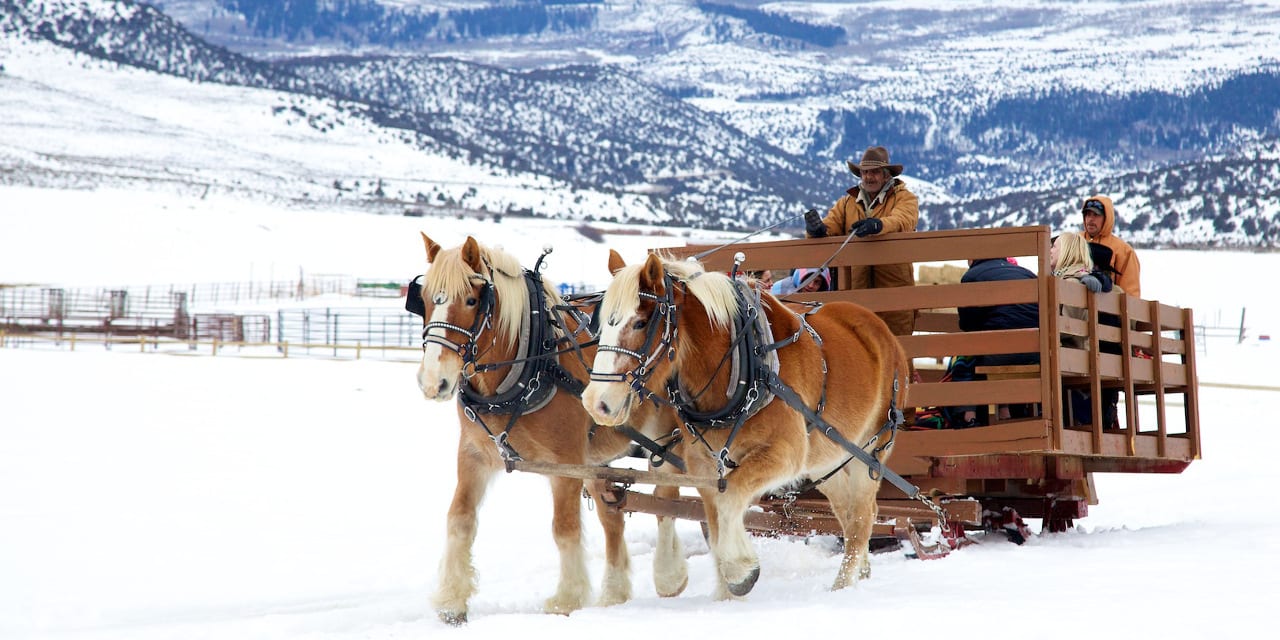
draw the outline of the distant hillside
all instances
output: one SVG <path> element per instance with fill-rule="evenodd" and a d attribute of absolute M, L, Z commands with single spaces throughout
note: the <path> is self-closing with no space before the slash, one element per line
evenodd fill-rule
<path fill-rule="evenodd" d="M 339 58 L 263 63 L 208 45 L 151 8 L 122 1 L 100 5 L 95 11 L 75 3 L 47 2 L 20 6 L 11 0 L 0 0 L 11 22 L 32 35 L 93 56 L 195 80 L 290 91 L 337 100 L 385 126 L 415 132 L 424 147 L 517 172 L 525 172 L 623 194 L 639 192 L 678 223 L 723 228 L 744 228 L 773 223 L 780 216 L 796 216 L 816 194 L 835 189 L 828 177 L 801 159 L 750 138 L 708 114 L 609 68 L 592 67 L 512 72 L 466 62 L 426 58 Z M 626 210 L 601 210 L 596 217 L 608 220 L 630 220 Z"/>
<path fill-rule="evenodd" d="M 796 157 L 749 138 L 710 115 L 607 67 L 583 67 L 515 72 L 453 60 L 430 58 L 315 59 L 285 64 L 284 68 L 345 100 L 361 101 L 376 107 L 379 120 L 390 126 L 412 129 L 487 162 L 516 171 L 552 176 L 570 183 L 626 192 L 645 193 L 662 203 L 674 221 L 731 227 L 765 225 L 783 214 L 793 216 L 804 210 L 796 205 L 837 189 L 837 185 Z M 601 212 L 601 219 L 625 219 L 625 212 Z"/>
<path fill-rule="evenodd" d="M 302 91 L 307 89 L 304 83 L 266 63 L 256 61 L 207 43 L 150 5 L 131 2 L 112 2 L 90 3 L 53 0 L 0 0 L 0 16 L 11 28 L 92 56 L 162 73 L 181 76 L 197 81 Z"/>
<path fill-rule="evenodd" d="M 1074 201 L 1095 190 L 1110 193 L 1122 206 L 1122 233 L 1140 243 L 1277 247 L 1280 204 L 1274 180 L 1276 139 L 1280 139 L 1280 50 L 1280 9 L 1224 2 L 1193 6 L 1162 0 L 1145 7 L 1084 2 L 1027 8 L 1012 0 L 938 2 L 903 8 L 820 2 L 772 4 L 670 0 L 637 3 L 368 0 L 273 2 L 254 0 L 173 0 L 152 6 L 125 0 L 0 0 L 0 26 L 116 63 L 194 80 L 290 92 L 369 120 L 422 149 L 516 176 L 539 189 L 590 190 L 623 203 L 643 198 L 646 215 L 707 228 L 755 228 L 779 222 L 794 230 L 803 209 L 827 206 L 854 182 L 842 165 L 872 143 L 888 146 L 922 200 L 922 227 L 1069 222 Z M 573 216 L 622 221 L 633 219 L 626 205 L 574 210 Z M 533 215 L 565 215 L 548 207 Z M 304 50 L 337 53 L 297 57 Z"/>
<path fill-rule="evenodd" d="M 953 127 L 940 127 L 931 114 L 911 107 L 881 107 L 851 111 L 826 111 L 819 116 L 828 133 L 813 142 L 810 153 L 833 147 L 838 155 L 857 156 L 868 138 L 892 148 L 896 159 L 912 167 L 912 171 L 956 193 L 981 193 L 992 188 L 1024 188 L 1036 184 L 1087 184 L 1096 180 L 1098 174 L 1193 161 L 1211 155 L 1248 154 L 1255 141 L 1280 136 L 1280 65 L 1238 75 L 1185 92 L 1148 91 L 1119 95 L 1083 90 L 1055 90 L 1039 95 L 1004 99 L 958 119 Z"/>
<path fill-rule="evenodd" d="M 338 2 L 325 2 L 318 0 L 293 0 L 289 2 L 274 0 L 219 0 L 222 7 L 243 15 L 251 32 L 258 37 L 283 39 L 290 42 L 333 41 L 353 45 L 406 46 L 431 41 L 445 42 L 492 37 L 583 30 L 594 26 L 598 1 L 504 3 L 473 8 L 455 8 L 438 11 L 407 11 L 370 0 L 345 0 Z"/>
<path fill-rule="evenodd" d="M 1080 207 L 1089 194 L 1111 195 L 1117 207 L 1117 232 L 1142 246 L 1187 247 L 1280 247 L 1280 139 L 1273 138 L 1256 146 L 1252 156 L 1200 161 L 1150 171 L 1098 177 L 1093 186 L 1013 193 L 1005 196 L 950 205 L 925 205 L 928 228 L 940 229 L 1035 224 L 1047 224 L 1056 229 L 1075 229 L 1080 227 Z"/>

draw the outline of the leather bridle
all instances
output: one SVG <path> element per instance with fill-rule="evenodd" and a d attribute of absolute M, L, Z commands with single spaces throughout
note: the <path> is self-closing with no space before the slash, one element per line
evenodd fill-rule
<path fill-rule="evenodd" d="M 645 340 L 639 350 L 631 350 L 620 346 L 601 343 L 597 344 L 597 351 L 617 353 L 634 359 L 637 364 L 632 370 L 619 373 L 601 373 L 591 369 L 590 380 L 595 382 L 626 383 L 641 399 L 670 404 L 670 402 L 647 389 L 646 385 L 654 370 L 653 366 L 664 353 L 670 360 L 675 358 L 675 343 L 677 338 L 679 305 L 674 302 L 673 290 L 676 283 L 669 274 L 664 274 L 665 292 L 661 297 L 648 292 L 639 292 L 640 299 L 653 301 L 654 306 L 647 319 Z M 622 319 L 611 318 L 607 321 L 610 326 L 616 326 Z"/>
<path fill-rule="evenodd" d="M 463 371 L 474 373 L 479 357 L 478 339 L 491 326 L 495 295 L 492 280 L 476 275 L 484 281 L 479 294 L 478 306 L 473 322 L 469 328 L 443 321 L 428 321 L 423 325 L 422 335 L 424 352 L 429 344 L 437 344 L 457 354 L 463 360 Z M 455 342 L 446 338 L 447 334 L 437 335 L 430 333 L 434 329 L 441 329 L 462 334 L 466 340 L 461 342 Z M 437 297 L 434 301 L 438 304 L 445 302 Z"/>

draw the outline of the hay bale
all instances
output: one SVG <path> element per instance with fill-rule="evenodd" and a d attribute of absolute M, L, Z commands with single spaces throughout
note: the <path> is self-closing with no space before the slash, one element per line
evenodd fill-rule
<path fill-rule="evenodd" d="M 917 284 L 954 284 L 959 283 L 967 268 L 950 264 L 934 265 L 920 264 L 918 268 Z"/>

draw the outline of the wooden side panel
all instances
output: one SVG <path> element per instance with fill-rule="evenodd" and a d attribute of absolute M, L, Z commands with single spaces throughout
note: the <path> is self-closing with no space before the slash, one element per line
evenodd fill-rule
<path fill-rule="evenodd" d="M 786 269 L 827 264 L 836 270 L 838 282 L 834 291 L 803 296 L 804 301 L 850 301 L 876 311 L 916 310 L 916 334 L 899 338 L 906 352 L 916 363 L 918 378 L 910 387 L 904 404 L 917 407 L 1031 403 L 1038 406 L 1041 418 L 954 431 L 906 431 L 899 434 L 894 460 L 918 475 L 937 472 L 937 464 L 959 456 L 1038 455 L 1062 456 L 1117 470 L 1172 469 L 1199 455 L 1198 402 L 1195 375 L 1193 323 L 1187 310 L 1114 292 L 1094 295 L 1078 283 L 1043 275 L 1035 280 L 925 285 L 893 289 L 849 290 L 846 282 L 850 266 L 1015 257 L 1024 264 L 1033 261 L 1041 274 L 1048 274 L 1049 228 L 1041 227 L 970 229 L 891 234 L 869 238 L 832 237 L 743 244 L 702 257 L 710 269 L 728 270 L 735 251 L 747 254 L 743 269 Z M 942 383 L 943 364 L 954 355 L 1040 353 L 1040 373 L 1024 379 Z M 961 333 L 955 309 L 968 306 L 1035 303 L 1041 308 L 1039 329 Z M 1095 423 L 1081 429 L 1064 425 L 1065 388 L 1089 392 Z M 1104 389 L 1119 389 L 1125 399 L 1120 432 L 1102 428 L 1100 404 Z M 1186 434 L 1167 434 L 1164 416 L 1167 394 L 1184 393 Z M 1155 395 L 1159 416 L 1153 424 L 1139 425 L 1136 397 Z M 673 250 L 680 256 L 696 255 L 712 247 L 691 247 Z M 962 482 L 947 487 L 974 489 Z"/>

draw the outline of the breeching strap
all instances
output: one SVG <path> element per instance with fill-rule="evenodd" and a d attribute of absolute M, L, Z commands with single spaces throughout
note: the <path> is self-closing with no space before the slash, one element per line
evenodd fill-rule
<path fill-rule="evenodd" d="M 801 397 L 777 375 L 770 372 L 765 380 L 772 391 L 790 405 L 800 411 L 828 438 L 838 444 L 856 458 L 868 466 L 872 474 L 879 474 L 908 496 L 914 499 L 920 498 L 920 489 L 886 466 L 876 457 L 843 436 L 836 428 L 809 409 Z M 895 399 L 891 399 L 891 413 L 896 412 Z M 895 379 L 895 397 L 897 389 L 896 377 Z"/>

